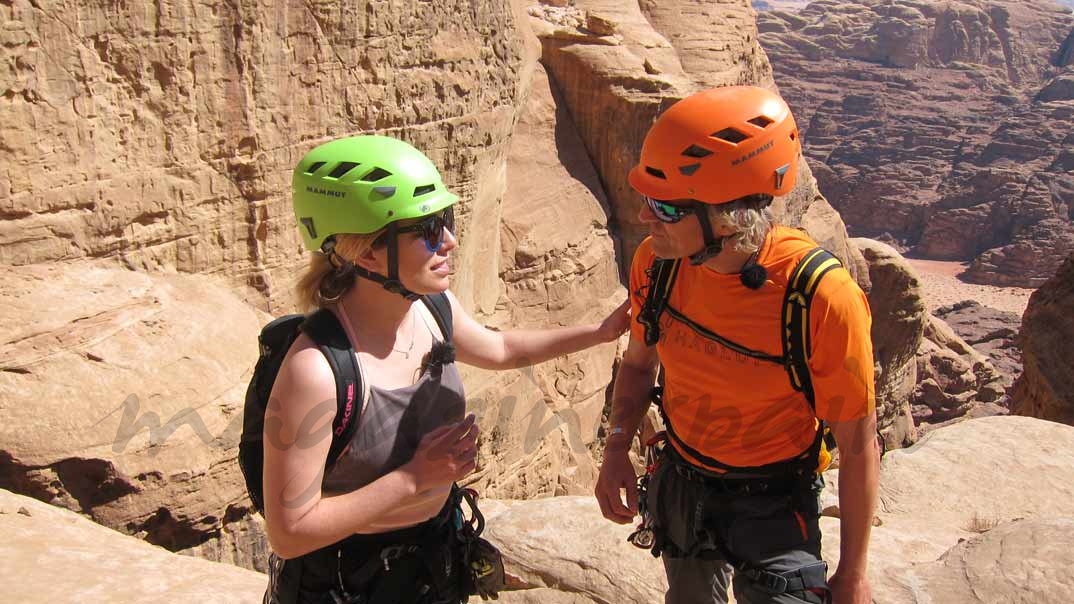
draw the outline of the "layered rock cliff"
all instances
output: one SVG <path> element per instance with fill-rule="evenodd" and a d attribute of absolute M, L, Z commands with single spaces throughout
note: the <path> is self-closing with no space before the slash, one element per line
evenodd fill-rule
<path fill-rule="evenodd" d="M 1024 315 L 1019 341 L 1023 354 L 1024 371 L 1015 385 L 1013 395 L 1013 409 L 1016 413 L 1074 425 L 1074 374 L 1070 362 L 1074 355 L 1074 255 L 1066 258 L 1056 275 L 1035 292 Z"/>
<path fill-rule="evenodd" d="M 1048 0 L 973 0 L 950 2 L 864 0 L 852 3 L 820 0 L 797 12 L 768 11 L 759 15 L 760 36 L 783 90 L 799 118 L 805 149 L 822 188 L 856 235 L 882 238 L 925 258 L 973 261 L 963 278 L 978 283 L 1037 287 L 1054 273 L 1061 259 L 1074 248 L 1074 154 L 1074 90 L 1071 86 L 1071 37 L 1074 15 Z"/>

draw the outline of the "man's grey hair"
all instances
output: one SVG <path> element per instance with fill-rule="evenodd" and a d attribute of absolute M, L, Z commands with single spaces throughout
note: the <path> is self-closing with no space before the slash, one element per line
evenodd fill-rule
<path fill-rule="evenodd" d="M 715 205 L 710 208 L 710 216 L 715 224 L 720 224 L 733 228 L 736 232 L 725 240 L 725 247 L 744 253 L 755 253 L 762 247 L 768 232 L 775 222 L 770 208 L 772 197 L 767 195 L 749 195 L 728 203 Z"/>

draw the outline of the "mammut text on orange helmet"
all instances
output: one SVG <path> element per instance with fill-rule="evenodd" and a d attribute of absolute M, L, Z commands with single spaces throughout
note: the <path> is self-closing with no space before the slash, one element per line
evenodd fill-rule
<path fill-rule="evenodd" d="M 745 196 L 757 194 L 779 196 L 790 192 L 795 186 L 800 145 L 797 127 L 787 104 L 776 93 L 753 86 L 733 86 L 713 89 L 694 94 L 676 103 L 659 116 L 645 138 L 639 163 L 628 173 L 631 186 L 643 195 L 662 200 L 691 199 L 710 204 L 726 203 Z"/>

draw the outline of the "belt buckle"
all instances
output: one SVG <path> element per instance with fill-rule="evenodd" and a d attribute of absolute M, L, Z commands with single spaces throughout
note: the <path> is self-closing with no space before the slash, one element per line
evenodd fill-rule
<path fill-rule="evenodd" d="M 774 573 L 766 572 L 762 574 L 762 579 L 761 586 L 773 594 L 779 594 L 786 593 L 788 586 L 788 581 L 784 576 Z"/>

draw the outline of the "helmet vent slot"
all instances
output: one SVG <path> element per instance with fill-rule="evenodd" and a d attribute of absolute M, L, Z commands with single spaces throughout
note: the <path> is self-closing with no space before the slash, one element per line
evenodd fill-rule
<path fill-rule="evenodd" d="M 692 145 L 681 153 L 682 155 L 699 159 L 707 157 L 714 153 L 710 150 L 696 145 Z"/>
<path fill-rule="evenodd" d="M 748 122 L 763 129 L 775 122 L 775 121 L 765 116 L 761 115 L 751 119 Z"/>
<path fill-rule="evenodd" d="M 679 169 L 680 173 L 685 176 L 692 176 L 701 166 L 700 162 L 688 165 L 682 166 Z"/>
<path fill-rule="evenodd" d="M 725 129 L 710 135 L 713 138 L 729 142 L 736 145 L 741 142 L 747 140 L 749 136 L 733 128 L 727 128 Z"/>
<path fill-rule="evenodd" d="M 646 166 L 645 171 L 650 175 L 660 179 L 667 180 L 667 178 L 664 172 L 658 169 L 654 168 L 650 166 Z"/>
<path fill-rule="evenodd" d="M 362 181 L 367 182 L 376 182 L 393 175 L 392 173 L 382 168 L 377 167 L 361 178 Z"/>
<path fill-rule="evenodd" d="M 436 188 L 435 184 L 429 184 L 427 185 L 419 186 L 414 189 L 413 197 L 417 197 L 433 192 Z"/>
<path fill-rule="evenodd" d="M 317 162 L 312 164 L 311 164 L 305 172 L 308 175 L 312 175 L 316 172 L 327 163 L 325 162 Z"/>
<path fill-rule="evenodd" d="M 358 163 L 350 162 L 340 162 L 327 176 L 327 178 L 339 179 L 354 168 L 358 166 Z"/>

